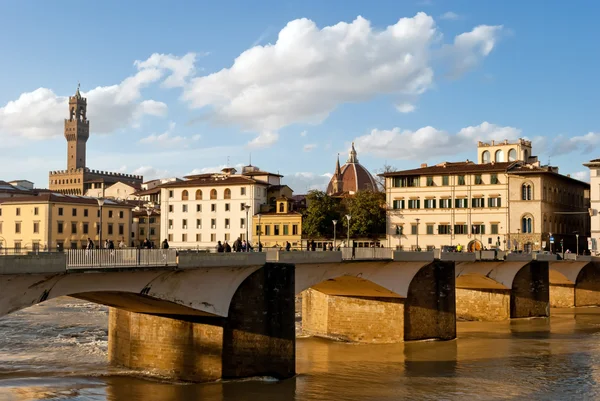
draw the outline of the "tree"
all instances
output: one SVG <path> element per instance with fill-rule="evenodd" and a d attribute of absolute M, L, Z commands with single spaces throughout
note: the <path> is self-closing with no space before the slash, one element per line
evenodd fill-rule
<path fill-rule="evenodd" d="M 351 215 L 350 228 L 351 236 L 366 237 L 376 238 L 385 233 L 386 223 L 385 194 L 380 192 L 368 191 L 359 191 L 352 197 L 346 199 L 344 203 L 347 213 Z"/>
<path fill-rule="evenodd" d="M 303 215 L 303 234 L 307 237 L 333 237 L 333 220 L 340 220 L 340 206 L 337 200 L 329 196 L 324 191 L 312 190 L 307 195 L 307 208 Z"/>
<path fill-rule="evenodd" d="M 385 190 L 385 178 L 378 175 L 397 171 L 397 169 L 389 164 L 385 163 L 383 167 L 377 170 L 375 170 L 375 179 L 377 183 L 380 190 L 383 191 Z"/>

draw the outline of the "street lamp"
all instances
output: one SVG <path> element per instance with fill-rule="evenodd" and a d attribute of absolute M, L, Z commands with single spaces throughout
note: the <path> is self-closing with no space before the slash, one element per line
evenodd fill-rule
<path fill-rule="evenodd" d="M 349 236 L 350 228 L 350 224 L 351 216 L 352 215 L 348 214 L 344 216 L 346 217 L 348 223 L 347 230 L 347 234 L 348 246 L 350 246 L 350 234 Z"/>
<path fill-rule="evenodd" d="M 334 228 L 334 234 L 333 245 L 334 251 L 336 248 L 336 226 L 338 221 L 336 220 L 332 220 L 332 221 Z"/>
<path fill-rule="evenodd" d="M 552 232 L 549 232 L 549 251 L 551 255 L 552 253 L 552 245 L 553 241 L 552 236 Z"/>
<path fill-rule="evenodd" d="M 145 209 L 147 214 L 147 237 L 150 242 L 151 237 L 150 228 L 150 217 L 154 211 L 155 209 L 154 205 L 151 201 L 150 203 L 144 204 L 142 208 L 138 207 L 137 205 L 134 209 L 134 211 L 139 211 L 143 209 L 141 208 Z"/>
<path fill-rule="evenodd" d="M 419 237 L 419 226 L 420 218 L 416 218 L 416 251 L 419 251 L 419 241 L 418 243 Z"/>
<path fill-rule="evenodd" d="M 98 198 L 97 200 L 99 208 L 99 231 L 98 229 L 99 237 L 99 242 L 98 246 L 100 250 L 102 247 L 102 208 L 105 202 L 105 198 Z"/>
<path fill-rule="evenodd" d="M 576 236 L 576 255 L 578 256 L 579 247 L 578 243 L 579 245 L 579 234 L 576 230 L 575 234 Z"/>
<path fill-rule="evenodd" d="M 258 247 L 260 251 L 261 249 L 261 244 L 260 240 L 262 228 L 261 225 L 261 214 L 259 214 L 257 215 L 258 219 L 258 224 L 259 228 L 258 233 Z"/>
<path fill-rule="evenodd" d="M 248 221 L 250 205 L 245 205 L 244 208 L 246 212 L 246 252 L 250 251 L 249 250 L 249 244 L 250 246 L 249 238 Z"/>

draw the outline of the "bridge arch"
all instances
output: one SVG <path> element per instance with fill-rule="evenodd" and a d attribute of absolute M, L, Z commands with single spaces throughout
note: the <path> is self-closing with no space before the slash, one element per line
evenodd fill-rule
<path fill-rule="evenodd" d="M 143 270 L 85 273 L 75 273 L 47 275 L 36 274 L 22 275 L 0 275 L 0 286 L 4 292 L 0 300 L 0 317 L 27 307 L 61 296 L 70 296 L 135 312 L 170 315 L 174 314 L 227 317 L 231 300 L 241 283 L 261 266 L 248 266 L 214 269 L 169 269 Z"/>

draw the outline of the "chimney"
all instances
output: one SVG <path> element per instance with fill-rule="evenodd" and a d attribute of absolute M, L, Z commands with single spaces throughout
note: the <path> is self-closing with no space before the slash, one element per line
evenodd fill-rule
<path fill-rule="evenodd" d="M 420 167 L 422 168 L 426 168 L 427 167 L 427 163 L 422 163 Z"/>

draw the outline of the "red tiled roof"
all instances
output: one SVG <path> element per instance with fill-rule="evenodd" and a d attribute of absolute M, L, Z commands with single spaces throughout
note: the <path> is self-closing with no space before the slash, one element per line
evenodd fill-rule
<path fill-rule="evenodd" d="M 231 185 L 257 184 L 268 185 L 268 183 L 258 180 L 241 176 L 226 176 L 211 174 L 206 175 L 202 175 L 197 178 L 179 182 L 167 183 L 160 186 L 160 188 L 190 187 L 216 186 Z"/>
<path fill-rule="evenodd" d="M 355 192 L 363 190 L 378 191 L 377 185 L 371 174 L 370 174 L 365 167 L 358 163 L 346 163 L 341 168 L 341 177 L 342 185 L 340 191 L 334 194 L 334 180 L 336 179 L 336 175 L 333 176 L 328 184 L 326 192 L 331 195 L 338 195 L 346 193 Z"/>
<path fill-rule="evenodd" d="M 0 198 L 0 203 L 5 204 L 36 203 L 61 203 L 86 204 L 98 206 L 97 198 L 86 197 L 73 195 L 65 195 L 58 193 L 48 192 L 37 195 L 22 196 L 9 198 Z M 131 204 L 124 202 L 120 202 L 110 199 L 105 199 L 104 206 L 131 208 Z"/>

